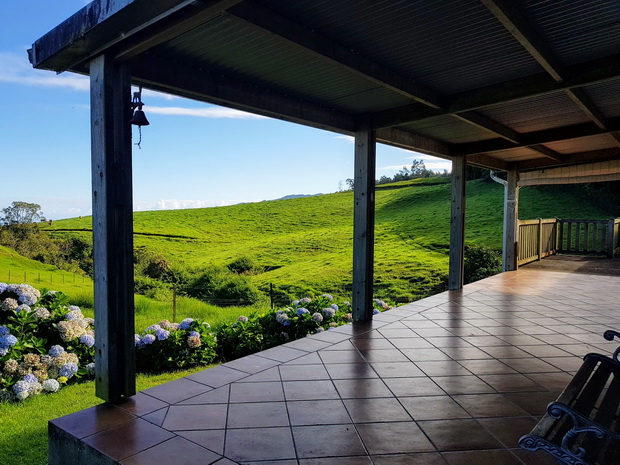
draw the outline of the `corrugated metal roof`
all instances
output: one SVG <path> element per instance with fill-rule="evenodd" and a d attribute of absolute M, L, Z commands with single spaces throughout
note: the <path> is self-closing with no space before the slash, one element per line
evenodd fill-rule
<path fill-rule="evenodd" d="M 606 157 L 620 156 L 620 142 L 608 134 L 620 127 L 620 0 L 525 0 L 518 2 L 487 0 L 257 0 L 210 2 L 159 1 L 157 12 L 149 7 L 149 0 L 123 0 L 127 5 L 99 19 L 91 14 L 98 8 L 85 8 L 35 44 L 32 54 L 34 66 L 62 71 L 67 69 L 87 73 L 89 59 L 103 51 L 141 65 L 134 68 L 136 81 L 166 91 L 350 134 L 361 121 L 369 121 L 376 130 L 399 128 L 387 133 L 393 144 L 449 157 L 464 150 L 491 166 L 527 168 L 527 160 L 537 159 L 536 164 L 572 164 L 571 154 L 596 151 Z M 527 143 L 545 146 L 567 157 L 527 149 Z"/>

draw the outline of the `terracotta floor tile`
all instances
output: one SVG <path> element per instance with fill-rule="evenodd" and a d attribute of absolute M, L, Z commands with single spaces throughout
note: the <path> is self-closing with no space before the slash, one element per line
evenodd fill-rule
<path fill-rule="evenodd" d="M 527 412 L 501 394 L 476 394 L 474 395 L 456 395 L 452 398 L 457 402 L 470 414 L 474 417 L 504 417 L 525 416 L 529 414 Z"/>
<path fill-rule="evenodd" d="M 463 394 L 493 393 L 497 391 L 488 384 L 476 376 L 472 375 L 467 376 L 436 376 L 431 379 L 447 393 L 451 395 Z"/>
<path fill-rule="evenodd" d="M 513 417 L 505 418 L 494 418 L 478 419 L 478 422 L 495 437 L 501 441 L 506 447 L 513 448 L 519 447 L 518 442 L 519 438 L 524 435 L 529 433 L 537 423 L 537 420 L 531 417 Z"/>
<path fill-rule="evenodd" d="M 264 370 L 271 367 L 276 366 L 279 362 L 255 355 L 251 355 L 229 362 L 227 362 L 224 366 L 248 373 L 253 374 Z"/>
<path fill-rule="evenodd" d="M 206 392 L 212 390 L 213 388 L 186 378 L 182 378 L 141 391 L 144 393 L 171 404 L 176 403 Z"/>
<path fill-rule="evenodd" d="M 332 363 L 365 363 L 365 360 L 357 350 L 329 351 L 322 350 L 318 353 L 323 363 L 327 364 Z"/>
<path fill-rule="evenodd" d="M 62 417 L 50 421 L 68 433 L 78 438 L 82 438 L 108 429 L 119 425 L 135 418 L 134 415 L 118 407 L 105 403 Z"/>
<path fill-rule="evenodd" d="M 188 376 L 184 379 L 190 380 L 204 384 L 213 388 L 219 387 L 238 380 L 245 377 L 249 376 L 249 374 L 245 372 L 224 366 L 218 366 L 202 371 Z"/>
<path fill-rule="evenodd" d="M 214 389 L 190 398 L 186 400 L 176 403 L 180 405 L 213 404 L 226 404 L 229 402 L 230 394 L 230 385 L 226 385 L 219 388 Z"/>
<path fill-rule="evenodd" d="M 466 411 L 456 402 L 450 396 L 431 396 L 409 397 L 404 397 L 400 399 L 401 403 L 413 418 L 415 420 L 433 420 L 463 418 L 470 418 L 470 414 Z"/>
<path fill-rule="evenodd" d="M 374 398 L 370 399 L 364 398 L 362 399 L 345 399 L 344 403 L 354 423 L 380 422 L 393 421 L 410 421 L 411 417 L 396 398 Z"/>
<path fill-rule="evenodd" d="M 449 465 L 521 465 L 521 463 L 509 450 L 488 450 L 484 451 L 472 451 L 446 452 L 442 454 Z"/>
<path fill-rule="evenodd" d="M 441 451 L 486 449 L 503 448 L 502 444 L 496 439 L 477 422 L 472 419 L 457 419 L 453 420 L 427 421 L 418 422 L 419 425 L 437 448 Z"/>
<path fill-rule="evenodd" d="M 343 457 L 361 455 L 366 455 L 366 451 L 355 429 L 349 425 L 322 425 L 320 426 L 297 426 L 292 428 L 294 438 L 297 452 L 299 458 L 332 457 Z"/>
<path fill-rule="evenodd" d="M 348 379 L 346 380 L 334 380 L 333 382 L 341 398 L 365 398 L 388 397 L 393 397 L 392 393 L 381 379 Z"/>
<path fill-rule="evenodd" d="M 281 365 L 279 368 L 282 381 L 303 380 L 313 380 L 328 379 L 330 378 L 323 364 L 318 364 L 314 365 Z"/>
<path fill-rule="evenodd" d="M 289 422 L 288 414 L 285 402 L 261 402 L 257 403 L 230 404 L 228 408 L 227 428 L 252 428 L 265 427 L 288 426 Z"/>
<path fill-rule="evenodd" d="M 173 463 L 176 465 L 194 465 L 198 463 L 207 465 L 212 464 L 221 458 L 221 455 L 217 454 L 191 442 L 183 438 L 176 437 L 169 440 L 121 461 L 121 465 L 169 465 Z"/>
<path fill-rule="evenodd" d="M 274 428 L 238 429 L 228 430 L 226 434 L 224 454 L 226 458 L 239 462 L 248 462 L 266 460 L 273 460 L 296 459 L 296 454 L 290 428 L 286 427 L 278 427 Z"/>
<path fill-rule="evenodd" d="M 372 456 L 374 465 L 446 465 L 446 462 L 439 453 L 419 453 L 417 454 L 382 455 L 376 455 Z"/>
<path fill-rule="evenodd" d="M 398 397 L 407 396 L 420 396 L 441 395 L 445 395 L 445 393 L 432 379 L 425 377 L 415 377 L 411 378 L 386 378 L 383 380 L 394 395 Z"/>
<path fill-rule="evenodd" d="M 350 417 L 342 400 L 330 400 L 291 401 L 287 402 L 287 407 L 291 425 L 296 426 L 339 424 L 351 423 Z"/>
<path fill-rule="evenodd" d="M 360 350 L 361 355 L 363 356 L 366 361 L 371 363 L 376 362 L 406 362 L 410 360 L 407 357 L 397 349 L 369 349 L 367 350 Z"/>
<path fill-rule="evenodd" d="M 339 457 L 329 458 L 307 459 L 299 459 L 299 465 L 373 465 L 373 463 L 369 457 L 355 456 L 357 457 Z"/>
<path fill-rule="evenodd" d="M 175 433 L 195 443 L 220 455 L 222 455 L 224 451 L 224 444 L 225 432 L 224 428 L 219 430 L 211 430 L 189 431 L 179 431 Z"/>
<path fill-rule="evenodd" d="M 178 430 L 220 429 L 225 427 L 226 423 L 227 404 L 213 404 L 211 405 L 181 405 L 171 406 L 165 419 L 162 427 L 171 431 Z"/>
<path fill-rule="evenodd" d="M 426 375 L 431 377 L 436 376 L 470 375 L 471 373 L 464 366 L 457 362 L 452 360 L 445 361 L 428 361 L 416 362 L 416 364 Z"/>
<path fill-rule="evenodd" d="M 405 362 L 379 362 L 371 363 L 372 367 L 381 378 L 396 378 L 426 376 L 412 361 L 407 361 Z"/>
<path fill-rule="evenodd" d="M 134 419 L 83 439 L 84 443 L 115 460 L 119 461 L 139 453 L 174 437 L 174 434 L 162 428 L 156 426 L 142 419 Z"/>
<path fill-rule="evenodd" d="M 235 381 L 237 383 L 245 383 L 262 382 L 281 381 L 280 373 L 277 365 L 273 367 L 268 369 Z"/>
<path fill-rule="evenodd" d="M 383 338 L 353 338 L 351 341 L 354 346 L 359 350 L 380 349 L 394 349 L 395 347 L 390 340 Z"/>
<path fill-rule="evenodd" d="M 376 378 L 379 376 L 370 364 L 366 363 L 353 363 L 351 364 L 326 364 L 325 367 L 329 375 L 333 379 L 346 379 L 369 378 Z"/>
<path fill-rule="evenodd" d="M 545 391 L 547 389 L 526 376 L 519 374 L 504 374 L 500 375 L 480 375 L 480 378 L 500 392 L 512 392 L 535 391 Z"/>
<path fill-rule="evenodd" d="M 234 383 L 230 385 L 230 403 L 250 402 L 284 401 L 284 394 L 281 382 L 277 382 L 238 383 Z"/>
<path fill-rule="evenodd" d="M 413 422 L 371 423 L 356 425 L 360 435 L 366 447 L 371 455 L 407 453 L 412 452 L 436 452 L 435 448 L 429 441 L 420 428 Z"/>
<path fill-rule="evenodd" d="M 315 381 L 291 381 L 283 382 L 285 397 L 287 401 L 294 400 L 311 400 L 334 399 L 340 398 L 331 380 L 317 380 Z"/>

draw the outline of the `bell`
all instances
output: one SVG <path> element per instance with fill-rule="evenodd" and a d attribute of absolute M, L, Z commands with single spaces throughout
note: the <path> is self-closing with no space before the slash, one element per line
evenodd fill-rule
<path fill-rule="evenodd" d="M 146 126 L 150 124 L 146 117 L 144 112 L 142 111 L 140 106 L 140 108 L 136 110 L 133 114 L 132 118 L 130 119 L 130 123 L 133 125 L 142 126 Z"/>

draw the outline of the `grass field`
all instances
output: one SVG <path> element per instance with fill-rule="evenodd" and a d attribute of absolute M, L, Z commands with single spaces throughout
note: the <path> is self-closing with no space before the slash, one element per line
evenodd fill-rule
<path fill-rule="evenodd" d="M 271 284 L 284 288 L 292 286 L 299 292 L 328 292 L 342 295 L 348 293 L 351 281 L 353 193 L 348 191 L 319 196 L 213 208 L 135 213 L 135 245 L 163 255 L 173 262 L 193 267 L 224 265 L 240 257 L 250 257 L 269 271 L 250 277 L 263 290 Z M 418 297 L 425 294 L 447 270 L 449 241 L 450 187 L 448 179 L 432 178 L 378 186 L 376 197 L 375 260 L 376 296 L 389 299 Z M 483 244 L 498 249 L 502 247 L 503 187 L 496 183 L 478 180 L 467 183 L 466 242 Z M 577 197 L 566 194 L 528 187 L 520 190 L 520 218 L 559 217 L 606 218 L 608 214 Z M 90 240 L 91 217 L 56 221 L 45 229 L 56 235 L 78 235 Z"/>

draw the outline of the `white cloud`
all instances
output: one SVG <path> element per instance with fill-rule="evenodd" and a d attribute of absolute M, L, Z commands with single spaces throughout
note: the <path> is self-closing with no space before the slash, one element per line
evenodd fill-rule
<path fill-rule="evenodd" d="M 193 116 L 205 118 L 220 118 L 243 119 L 262 119 L 267 117 L 229 108 L 221 107 L 189 108 L 187 107 L 162 107 L 145 105 L 144 110 L 150 113 L 168 115 Z"/>
<path fill-rule="evenodd" d="M 36 70 L 29 64 L 25 51 L 22 56 L 15 53 L 0 52 L 0 82 L 15 83 L 28 86 L 47 87 L 58 87 L 71 88 L 75 90 L 84 91 L 89 90 L 89 80 L 87 77 L 71 73 L 56 74 L 50 71 Z"/>
<path fill-rule="evenodd" d="M 355 140 L 354 137 L 345 135 L 338 135 L 333 137 L 336 139 L 343 140 L 351 144 L 353 144 Z"/>

